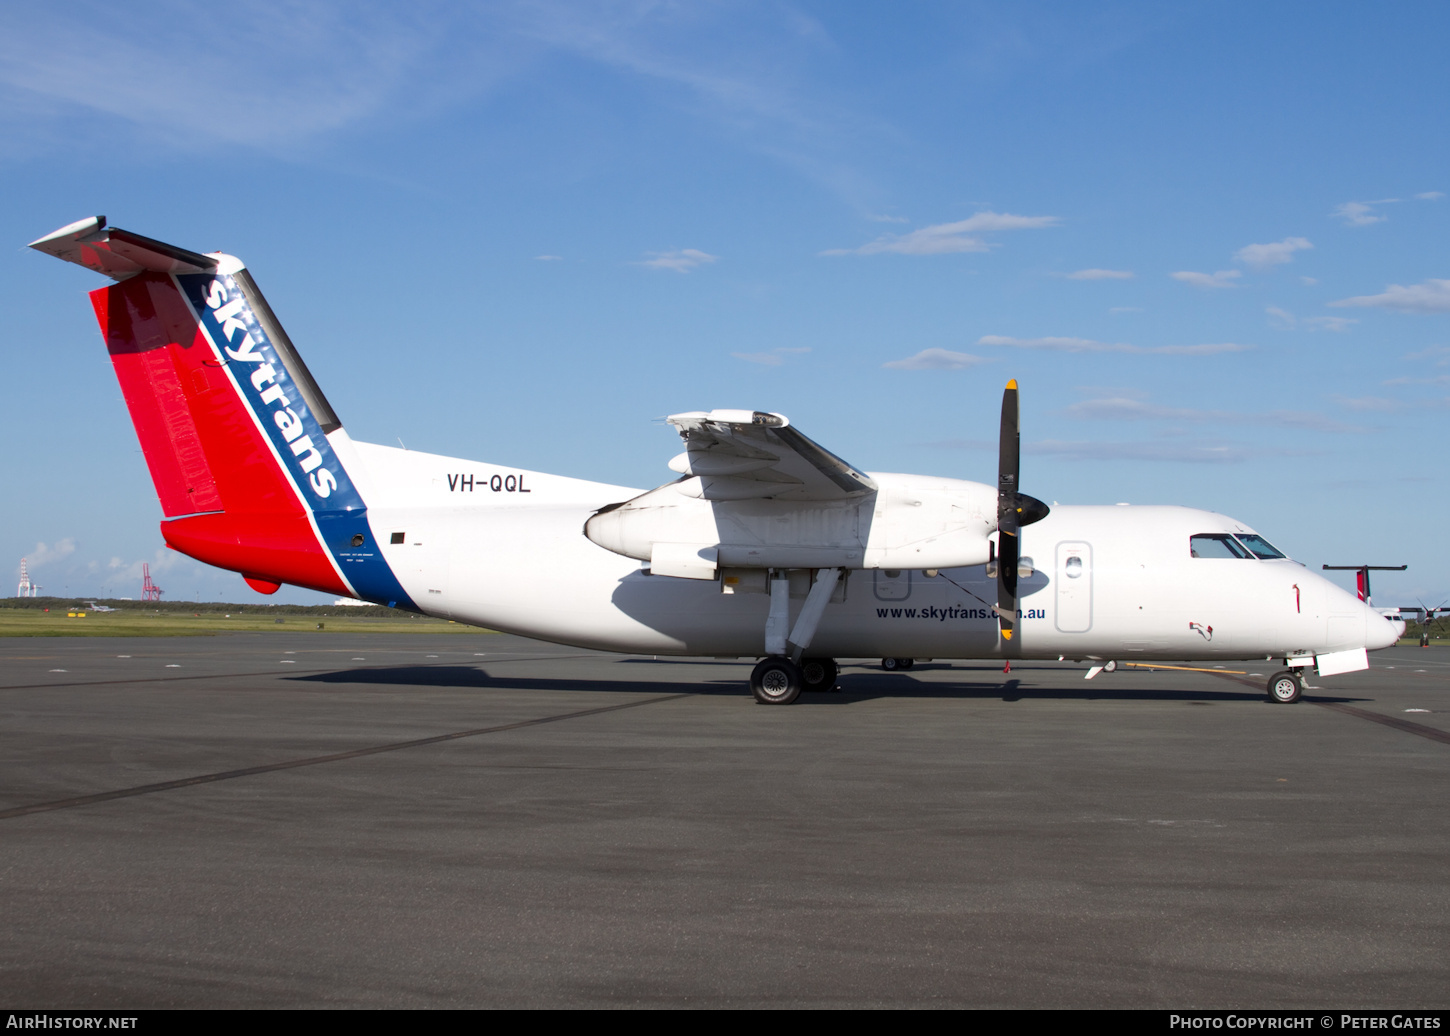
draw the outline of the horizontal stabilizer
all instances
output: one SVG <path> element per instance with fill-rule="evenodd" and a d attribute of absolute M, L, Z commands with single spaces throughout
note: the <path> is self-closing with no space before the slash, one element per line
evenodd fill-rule
<path fill-rule="evenodd" d="M 105 216 L 95 216 L 66 226 L 31 243 L 30 247 L 105 275 L 119 281 L 147 271 L 162 273 L 205 273 L 214 271 L 218 265 L 217 259 L 177 247 L 117 228 L 107 228 Z"/>

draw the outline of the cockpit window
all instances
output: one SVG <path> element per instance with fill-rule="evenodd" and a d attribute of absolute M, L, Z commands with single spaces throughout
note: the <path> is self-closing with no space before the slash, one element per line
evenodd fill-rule
<path fill-rule="evenodd" d="M 1249 558 L 1253 556 L 1248 549 L 1237 541 L 1231 534 L 1199 534 L 1190 537 L 1190 555 L 1195 558 Z"/>
<path fill-rule="evenodd" d="M 1263 538 L 1255 534 L 1246 534 L 1240 533 L 1237 538 L 1245 546 L 1259 559 L 1281 559 L 1287 556 L 1274 547 Z"/>

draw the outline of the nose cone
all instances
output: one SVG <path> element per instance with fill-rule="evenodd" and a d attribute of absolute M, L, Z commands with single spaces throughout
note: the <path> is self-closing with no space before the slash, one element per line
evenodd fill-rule
<path fill-rule="evenodd" d="M 1366 649 L 1377 650 L 1394 645 L 1403 635 L 1406 623 L 1402 620 L 1386 618 L 1374 609 L 1366 606 Z"/>

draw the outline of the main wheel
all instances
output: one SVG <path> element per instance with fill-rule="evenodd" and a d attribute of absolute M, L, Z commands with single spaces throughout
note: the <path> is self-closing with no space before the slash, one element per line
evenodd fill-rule
<path fill-rule="evenodd" d="M 1103 665 L 1103 671 L 1111 673 L 1116 671 L 1118 667 L 1118 662 L 1115 660 L 1108 660 Z"/>
<path fill-rule="evenodd" d="M 883 670 L 889 671 L 894 671 L 901 667 L 901 660 L 894 657 L 886 657 L 881 660 L 881 666 Z"/>
<path fill-rule="evenodd" d="M 1299 701 L 1302 694 L 1302 685 L 1297 675 L 1292 670 L 1284 670 L 1274 675 L 1268 682 L 1268 693 L 1271 700 L 1275 702 L 1287 704 Z"/>
<path fill-rule="evenodd" d="M 915 658 L 902 658 L 897 660 L 900 667 L 901 668 L 909 670 L 915 665 Z"/>
<path fill-rule="evenodd" d="M 760 661 L 751 673 L 750 684 L 752 692 L 758 703 L 783 705 L 793 702 L 801 692 L 803 682 L 800 669 L 787 658 L 773 656 Z"/>
<path fill-rule="evenodd" d="M 839 667 L 834 660 L 827 658 L 807 658 L 802 660 L 800 667 L 804 691 L 829 691 L 834 689 L 839 673 Z"/>

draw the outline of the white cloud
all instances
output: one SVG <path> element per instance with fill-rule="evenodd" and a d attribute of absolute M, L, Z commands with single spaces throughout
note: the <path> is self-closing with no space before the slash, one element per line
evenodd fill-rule
<path fill-rule="evenodd" d="M 1450 397 L 1417 400 L 1410 402 L 1379 397 L 1348 398 L 1340 397 L 1335 401 L 1349 410 L 1391 413 L 1399 413 L 1412 410 L 1423 410 L 1427 409 L 1438 410 L 1450 407 Z M 1397 382 L 1385 382 L 1386 386 Z M 1396 379 L 1401 382 L 1410 379 Z"/>
<path fill-rule="evenodd" d="M 1047 228 L 1057 225 L 1060 218 L 1052 216 L 1018 216 L 1004 213 L 980 212 L 965 220 L 928 226 L 903 235 L 886 235 L 857 248 L 824 250 L 819 255 L 864 255 L 891 253 L 919 256 L 988 251 L 993 245 L 974 235 L 998 231 Z"/>
<path fill-rule="evenodd" d="M 1397 203 L 1401 200 L 1397 198 L 1387 198 L 1368 202 L 1347 202 L 1336 207 L 1330 216 L 1340 219 L 1346 226 L 1368 226 L 1388 219 L 1374 211 L 1373 206 Z"/>
<path fill-rule="evenodd" d="M 1325 316 L 1298 318 L 1288 311 L 1276 306 L 1270 306 L 1265 308 L 1270 317 L 1269 325 L 1281 329 L 1291 330 L 1300 325 L 1309 330 L 1325 330 L 1342 333 L 1348 332 L 1350 325 L 1360 322 L 1353 318 Z"/>
<path fill-rule="evenodd" d="M 228 7 L 223 25 L 174 0 L 131 10 L 86 0 L 76 4 L 5 5 L 0 32 L 0 157 L 45 149 L 69 154 L 78 138 L 100 147 L 142 139 L 147 154 L 158 149 L 213 152 L 218 142 L 286 152 L 290 156 L 358 126 L 382 124 L 383 132 L 448 111 L 471 107 L 510 80 L 554 77 L 561 62 L 585 62 L 611 76 L 633 79 L 688 113 L 695 123 L 737 141 L 842 196 L 855 207 L 880 193 L 842 151 L 869 136 L 879 141 L 895 133 L 883 120 L 806 85 L 805 69 L 823 45 L 817 38 L 779 28 L 796 16 L 776 9 L 750 12 L 719 5 L 557 0 L 509 0 L 499 3 L 435 5 L 423 14 L 405 5 L 249 0 Z M 86 54 L 86 60 L 66 69 L 58 54 Z"/>
<path fill-rule="evenodd" d="M 1358 319 L 1326 316 L 1304 318 L 1303 323 L 1313 329 L 1325 330 L 1342 333 L 1347 333 L 1350 325 L 1358 323 Z"/>
<path fill-rule="evenodd" d="M 1450 385 L 1450 375 L 1440 375 L 1435 377 L 1421 378 L 1404 376 L 1384 381 L 1382 385 L 1391 386 L 1413 384 L 1443 384 Z"/>
<path fill-rule="evenodd" d="M 561 261 L 563 257 L 561 256 L 550 254 L 542 254 L 532 257 L 536 260 L 541 261 Z"/>
<path fill-rule="evenodd" d="M 1444 192 L 1436 191 L 1429 191 L 1416 194 L 1414 197 L 1419 200 L 1437 200 L 1446 196 Z"/>
<path fill-rule="evenodd" d="M 52 546 L 42 542 L 37 543 L 34 550 L 26 555 L 27 564 L 29 569 L 35 569 L 61 560 L 72 554 L 76 550 L 74 537 L 67 537 L 57 541 Z"/>
<path fill-rule="evenodd" d="M 475 69 L 440 59 L 448 34 L 424 19 L 402 16 L 385 8 L 315 5 L 300 11 L 272 3 L 238 4 L 229 11 L 225 33 L 166 4 L 125 14 L 100 7 L 63 9 L 39 5 L 9 23 L 0 35 L 0 83 L 8 89 L 7 108 L 22 97 L 54 122 L 73 116 L 117 118 L 178 146 L 225 143 L 274 148 L 340 130 L 399 102 L 424 107 L 448 92 L 509 75 L 523 62 L 500 39 L 479 39 Z M 53 59 L 57 53 L 87 53 L 92 59 L 67 70 Z"/>
<path fill-rule="evenodd" d="M 1312 243 L 1303 237 L 1290 237 L 1278 242 L 1262 244 L 1250 244 L 1240 249 L 1234 256 L 1237 260 L 1257 269 L 1265 269 L 1272 266 L 1290 262 L 1295 251 L 1313 249 Z"/>
<path fill-rule="evenodd" d="M 938 348 L 929 348 L 905 359 L 887 362 L 881 365 L 886 368 L 905 370 L 950 370 L 963 369 L 986 363 L 994 362 L 987 358 Z"/>
<path fill-rule="evenodd" d="M 1242 276 L 1241 271 L 1235 270 L 1225 270 L 1211 274 L 1189 271 L 1182 271 L 1171 273 L 1171 277 L 1182 282 L 1201 288 L 1226 288 L 1233 287 L 1232 281 Z"/>
<path fill-rule="evenodd" d="M 1403 360 L 1411 361 L 1441 357 L 1436 361 L 1436 366 L 1450 366 L 1450 347 L 1442 346 L 1433 346 L 1423 350 L 1403 356 Z"/>
<path fill-rule="evenodd" d="M 1048 337 L 1025 339 L 1006 336 L 987 335 L 980 338 L 977 344 L 1073 353 L 1106 352 L 1145 355 L 1211 355 L 1252 350 L 1255 346 L 1230 343 L 1144 347 L 1123 343 L 1107 343 L 1087 339 L 1067 337 Z"/>
<path fill-rule="evenodd" d="M 1330 306 L 1341 307 L 1350 306 L 1384 308 L 1406 313 L 1431 314 L 1450 313 L 1450 279 L 1429 279 L 1421 284 L 1412 286 L 1390 285 L 1381 294 L 1354 297 L 1329 303 Z"/>
<path fill-rule="evenodd" d="M 666 252 L 653 252 L 645 253 L 653 258 L 639 262 L 638 265 L 653 269 L 666 269 L 681 273 L 687 273 L 702 265 L 716 262 L 718 257 L 696 249 L 684 249 Z"/>
<path fill-rule="evenodd" d="M 734 357 L 749 362 L 769 366 L 779 366 L 783 364 L 787 355 L 811 352 L 810 347 L 779 347 L 769 352 L 747 353 L 734 352 L 730 354 Z"/>
<path fill-rule="evenodd" d="M 1347 409 L 1362 412 L 1397 412 L 1405 408 L 1405 404 L 1401 401 L 1378 397 L 1371 397 L 1351 398 L 1337 397 L 1336 402 Z"/>
<path fill-rule="evenodd" d="M 1171 441 L 1127 442 L 1108 442 L 1045 440 L 1024 446 L 1024 452 L 1035 455 L 1052 456 L 1075 461 L 1121 460 L 1161 462 L 1214 463 L 1240 463 L 1269 456 L 1302 455 L 1304 451 L 1296 451 L 1268 448 L 1260 444 L 1247 445 L 1223 441 L 1197 444 Z"/>
<path fill-rule="evenodd" d="M 1096 420 L 1156 420 L 1195 424 L 1244 425 L 1264 425 L 1321 432 L 1360 433 L 1368 431 L 1365 427 L 1346 425 L 1312 412 L 1284 410 L 1249 413 L 1162 406 L 1136 398 L 1119 396 L 1087 400 L 1067 406 L 1066 413 L 1074 418 Z"/>
<path fill-rule="evenodd" d="M 866 218 L 871 221 L 875 222 L 890 223 L 905 223 L 909 222 L 908 218 L 903 216 L 894 216 L 882 214 L 867 214 Z"/>
<path fill-rule="evenodd" d="M 1301 276 L 1300 279 L 1301 283 L 1310 286 L 1316 285 L 1318 282 L 1317 278 L 1306 276 Z"/>
<path fill-rule="evenodd" d="M 1071 337 L 1046 337 L 1025 339 L 1006 336 L 988 335 L 979 338 L 978 345 L 999 346 L 1075 353 L 1090 352 L 1124 352 L 1135 351 L 1135 348 L 1123 343 L 1104 343 L 1093 340 Z"/>
<path fill-rule="evenodd" d="M 1130 271 L 1116 270 L 1097 268 L 1090 268 L 1077 271 L 1066 275 L 1066 279 L 1081 280 L 1106 280 L 1110 279 L 1119 280 L 1134 279 L 1134 274 Z"/>

